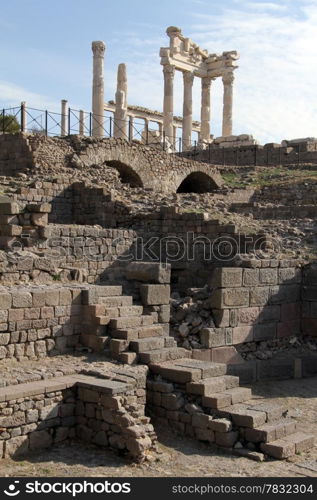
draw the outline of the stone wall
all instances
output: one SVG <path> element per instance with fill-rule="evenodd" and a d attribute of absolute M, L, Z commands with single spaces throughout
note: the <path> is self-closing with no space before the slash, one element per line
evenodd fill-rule
<path fill-rule="evenodd" d="M 210 147 L 204 150 L 194 148 L 189 152 L 180 154 L 180 156 L 214 165 L 229 165 L 242 166 L 246 165 L 257 166 L 270 166 L 296 164 L 308 163 L 312 163 L 316 164 L 317 160 L 316 141 L 307 143 L 303 142 L 286 146 L 280 144 L 270 143 L 263 145 L 246 145 L 227 147 L 221 147 L 217 145 L 210 144 Z"/>
<path fill-rule="evenodd" d="M 179 157 L 133 141 L 129 142 L 122 139 L 97 139 L 88 137 L 72 136 L 61 138 L 52 138 L 36 134 L 17 134 L 9 135 L 5 134 L 6 138 L 0 145 L 0 175 L 14 175 L 18 172 L 24 172 L 31 167 L 45 171 L 57 171 L 62 168 L 72 168 L 77 169 L 98 168 L 98 175 L 104 166 L 106 172 L 109 166 L 118 170 L 123 182 L 128 182 L 138 186 L 162 192 L 175 193 L 184 179 L 193 172 L 198 172 L 204 175 L 205 182 L 209 181 L 211 188 L 215 190 L 223 184 L 222 179 L 216 168 L 208 166 L 202 163 Z M 20 157 L 22 161 L 17 161 Z"/>
<path fill-rule="evenodd" d="M 212 287 L 209 303 L 215 325 L 215 328 L 203 328 L 200 333 L 201 344 L 206 349 L 193 355 L 219 362 L 240 362 L 233 346 L 250 342 L 270 341 L 287 336 L 297 336 L 301 334 L 301 284 L 302 276 L 301 269 L 296 267 L 296 262 L 290 261 L 259 261 L 253 262 L 256 267 L 250 268 L 237 267 L 233 268 L 215 268 L 208 285 Z"/>
<path fill-rule="evenodd" d="M 317 264 L 313 263 L 305 268 L 303 274 L 302 301 L 302 324 L 303 334 L 314 336 L 317 336 Z"/>
<path fill-rule="evenodd" d="M 28 359 L 36 359 L 51 355 L 63 353 L 73 349 L 79 342 L 82 321 L 81 314 L 81 290 L 80 286 L 68 287 L 55 286 L 39 287 L 16 287 L 12 288 L 0 287 L 0 314 L 1 318 L 0 329 L 0 359 L 7 358 L 15 358 L 19 360 Z"/>
<path fill-rule="evenodd" d="M 156 438 L 154 430 L 145 414 L 145 388 L 147 368 L 140 369 L 137 380 L 129 377 L 129 383 L 102 379 L 90 376 L 76 375 L 11 386 L 0 389 L 0 458 L 19 457 L 33 451 L 50 447 L 56 443 L 75 438 L 105 448 L 109 447 L 141 462 L 145 456 L 145 452 L 152 448 Z"/>

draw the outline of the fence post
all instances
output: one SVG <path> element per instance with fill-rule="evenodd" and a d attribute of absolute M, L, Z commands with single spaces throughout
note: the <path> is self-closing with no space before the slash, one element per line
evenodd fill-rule
<path fill-rule="evenodd" d="M 49 111 L 45 110 L 45 134 L 47 137 L 48 133 L 48 112 Z"/>
<path fill-rule="evenodd" d="M 223 167 L 225 164 L 225 147 L 221 148 L 223 149 Z"/>
<path fill-rule="evenodd" d="M 93 135 L 92 134 L 92 112 L 90 112 L 89 115 L 89 136 Z"/>
<path fill-rule="evenodd" d="M 79 135 L 84 135 L 84 112 L 85 111 L 81 110 L 79 112 Z"/>
<path fill-rule="evenodd" d="M 62 100 L 61 103 L 61 135 L 64 136 L 67 134 L 67 100 Z"/>
<path fill-rule="evenodd" d="M 26 132 L 26 102 L 24 101 L 22 102 L 21 103 L 21 131 L 22 133 Z"/>
<path fill-rule="evenodd" d="M 208 158 L 210 164 L 211 158 L 211 144 L 209 141 L 208 148 L 209 151 L 208 152 Z"/>
<path fill-rule="evenodd" d="M 5 133 L 5 109 L 3 109 L 2 114 L 2 132 Z"/>
<path fill-rule="evenodd" d="M 70 135 L 71 129 L 71 108 L 68 108 L 68 135 Z"/>
<path fill-rule="evenodd" d="M 112 116 L 110 116 L 110 120 L 109 131 L 109 136 L 111 139 L 112 135 Z"/>

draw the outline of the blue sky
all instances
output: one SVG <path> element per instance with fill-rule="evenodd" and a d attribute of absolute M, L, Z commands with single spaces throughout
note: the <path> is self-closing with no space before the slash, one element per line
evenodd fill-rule
<path fill-rule="evenodd" d="M 89 111 L 91 106 L 91 41 L 100 39 L 106 42 L 105 75 L 105 100 L 114 99 L 117 65 L 122 62 L 127 63 L 129 89 L 128 100 L 130 104 L 142 105 L 162 110 L 163 80 L 159 57 L 159 47 L 169 45 L 165 31 L 168 25 L 180 26 L 185 34 L 211 52 L 237 50 L 241 53 L 234 86 L 234 133 L 251 133 L 261 142 L 278 142 L 285 138 L 317 136 L 317 0 L 274 0 L 266 1 L 236 0 L 162 0 L 158 1 L 140 0 L 53 0 L 11 0 L 1 2 L 0 25 L 0 108 L 16 104 L 25 99 L 30 106 L 59 110 L 59 101 L 65 97 L 73 108 L 82 108 Z M 215 81 L 212 91 L 212 133 L 220 136 L 222 95 L 221 81 Z M 179 73 L 175 80 L 175 113 L 182 114 L 182 85 Z M 200 82 L 195 78 L 194 89 L 194 118 L 199 119 L 200 107 Z"/>

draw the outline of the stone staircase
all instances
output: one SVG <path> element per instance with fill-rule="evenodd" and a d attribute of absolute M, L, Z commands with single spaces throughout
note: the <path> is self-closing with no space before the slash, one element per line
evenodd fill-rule
<path fill-rule="evenodd" d="M 81 337 L 82 344 L 97 352 L 102 352 L 110 357 L 123 363 L 130 364 L 138 362 L 146 364 L 184 358 L 190 355 L 189 351 L 177 347 L 176 341 L 165 332 L 164 325 L 159 324 L 155 313 L 144 314 L 143 305 L 133 305 L 133 296 L 122 295 L 122 286 L 104 286 L 98 288 L 98 293 L 94 298 L 89 297 L 88 303 L 84 307 L 83 325 L 85 326 L 85 332 Z M 92 299 L 96 303 L 91 303 Z"/>
<path fill-rule="evenodd" d="M 239 377 L 228 375 L 226 364 L 191 359 L 191 351 L 177 347 L 175 340 L 166 333 L 166 325 L 159 323 L 156 312 L 145 314 L 143 305 L 133 305 L 133 297 L 122 294 L 122 286 L 100 286 L 84 292 L 84 310 L 83 323 L 85 331 L 81 338 L 82 344 L 125 364 L 143 363 L 149 365 L 151 376 L 159 380 L 159 395 L 151 396 L 151 387 L 156 384 L 149 379 L 148 404 L 152 413 L 166 419 L 166 424 L 201 440 L 215 443 L 220 446 L 233 449 L 235 453 L 262 461 L 264 455 L 282 459 L 307 450 L 314 445 L 314 436 L 297 431 L 296 422 L 286 417 L 287 409 L 282 405 L 253 398 L 251 388 L 239 387 Z M 186 404 L 197 406 L 198 410 L 191 413 L 185 408 Z M 178 402 L 180 394 L 184 405 L 175 407 L 175 397 Z M 164 398 L 164 386 L 168 388 Z M 162 407 L 162 401 L 167 401 Z"/>
<path fill-rule="evenodd" d="M 151 381 L 150 384 L 149 405 L 153 413 L 167 419 L 167 423 L 175 425 L 175 421 L 179 420 L 178 429 L 182 429 L 181 423 L 186 422 L 185 434 L 190 434 L 203 441 L 214 442 L 220 446 L 232 448 L 241 455 L 260 460 L 262 454 L 279 459 L 287 458 L 293 455 L 307 450 L 314 445 L 314 436 L 298 431 L 296 421 L 287 417 L 287 410 L 283 405 L 257 398 L 253 398 L 251 389 L 246 387 L 240 387 L 238 377 L 226 375 L 226 364 L 207 362 L 185 358 L 171 362 L 151 363 L 149 367 L 155 379 L 159 381 L 159 385 L 161 392 L 161 398 L 151 396 Z M 169 395 L 174 394 L 179 401 L 181 395 L 184 404 L 175 411 L 175 398 L 163 398 L 162 388 L 167 381 Z M 194 404 L 196 408 L 192 415 L 188 414 L 189 406 Z M 170 405 L 165 401 L 170 401 Z"/>

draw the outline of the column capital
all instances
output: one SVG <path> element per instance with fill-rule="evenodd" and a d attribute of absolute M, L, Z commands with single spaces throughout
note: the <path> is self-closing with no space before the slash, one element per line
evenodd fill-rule
<path fill-rule="evenodd" d="M 211 84 L 215 79 L 216 78 L 206 77 L 202 77 L 201 80 L 202 88 L 207 90 L 211 88 Z"/>
<path fill-rule="evenodd" d="M 104 55 L 106 46 L 104 42 L 102 41 L 93 41 L 92 44 L 92 49 L 93 55 L 99 57 L 103 57 Z"/>
<path fill-rule="evenodd" d="M 183 71 L 183 75 L 184 83 L 191 85 L 193 84 L 194 78 L 194 73 L 189 71 Z"/>
<path fill-rule="evenodd" d="M 234 80 L 234 73 L 232 72 L 227 72 L 229 73 L 225 73 L 222 77 L 222 80 L 224 85 L 232 85 Z"/>
<path fill-rule="evenodd" d="M 172 77 L 174 76 L 175 72 L 175 67 L 172 65 L 168 64 L 163 66 L 163 71 L 164 75 L 168 75 Z"/>

